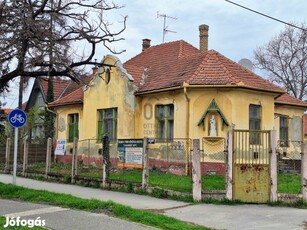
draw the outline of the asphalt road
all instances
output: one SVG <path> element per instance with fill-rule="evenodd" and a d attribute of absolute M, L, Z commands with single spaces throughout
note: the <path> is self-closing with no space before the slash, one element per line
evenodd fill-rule
<path fill-rule="evenodd" d="M 44 226 L 50 229 L 61 230 L 87 230 L 85 229 L 98 230 L 108 229 L 117 230 L 128 230 L 126 229 L 144 230 L 155 229 L 143 225 L 112 217 L 101 213 L 94 213 L 69 209 L 53 206 L 38 204 L 29 203 L 9 200 L 0 199 L 0 216 L 14 217 L 16 221 L 16 217 L 20 217 L 20 220 L 41 220 L 41 224 L 44 219 L 46 225 Z M 4 228 L 3 226 L 0 226 L 0 230 Z M 36 218 L 41 217 L 38 219 Z"/>

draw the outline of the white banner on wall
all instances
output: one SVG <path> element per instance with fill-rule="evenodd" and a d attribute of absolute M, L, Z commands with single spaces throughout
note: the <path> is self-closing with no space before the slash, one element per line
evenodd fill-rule
<path fill-rule="evenodd" d="M 55 151 L 55 155 L 65 155 L 66 151 L 66 140 L 64 139 L 61 139 L 57 140 Z"/>

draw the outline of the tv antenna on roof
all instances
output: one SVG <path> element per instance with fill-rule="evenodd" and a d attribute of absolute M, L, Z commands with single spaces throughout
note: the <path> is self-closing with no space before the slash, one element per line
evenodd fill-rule
<path fill-rule="evenodd" d="M 159 10 L 157 13 L 157 18 L 162 17 L 163 17 L 164 22 L 163 27 L 163 42 L 161 43 L 164 43 L 166 33 L 170 32 L 174 33 L 178 33 L 176 31 L 168 30 L 168 27 L 166 25 L 166 18 L 177 20 L 177 18 L 175 17 L 169 16 L 165 14 L 159 14 Z"/>

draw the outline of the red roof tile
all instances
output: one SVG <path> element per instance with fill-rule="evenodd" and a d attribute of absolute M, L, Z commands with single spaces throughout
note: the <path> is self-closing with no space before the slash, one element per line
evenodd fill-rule
<path fill-rule="evenodd" d="M 48 104 L 49 107 L 53 107 L 71 104 L 76 104 L 83 103 L 83 87 L 87 84 L 93 79 L 94 75 L 90 75 L 88 76 L 82 77 L 79 84 L 73 81 L 70 81 L 65 90 L 59 98 L 51 103 Z"/>
<path fill-rule="evenodd" d="M 275 100 L 275 104 L 283 104 L 292 105 L 296 106 L 305 107 L 307 108 L 307 103 L 296 98 L 287 94 L 284 94 L 282 95 L 276 99 Z"/>
<path fill-rule="evenodd" d="M 53 81 L 54 99 L 55 100 L 56 100 L 61 96 L 63 92 L 69 84 L 70 80 L 58 79 L 54 78 Z M 40 82 L 44 93 L 45 97 L 47 96 L 48 84 L 48 78 L 40 78 Z"/>
<path fill-rule="evenodd" d="M 138 92 L 143 92 L 171 87 L 174 86 L 179 86 L 186 82 L 192 85 L 210 85 L 212 86 L 233 85 L 242 87 L 255 88 L 260 90 L 275 91 L 281 93 L 285 92 L 282 88 L 275 85 L 227 58 L 213 50 L 206 52 L 201 51 L 184 41 L 181 40 L 150 47 L 135 57 L 127 61 L 124 66 L 133 77 L 138 88 Z"/>
<path fill-rule="evenodd" d="M 82 86 L 77 89 L 61 98 L 48 104 L 48 107 L 53 107 L 67 105 L 74 104 L 78 104 L 83 103 L 83 86 Z"/>

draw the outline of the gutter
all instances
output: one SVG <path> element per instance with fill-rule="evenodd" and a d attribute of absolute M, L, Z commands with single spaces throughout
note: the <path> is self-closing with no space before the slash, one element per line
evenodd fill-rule
<path fill-rule="evenodd" d="M 276 99 L 283 94 L 287 92 L 286 91 L 280 90 L 275 90 L 263 89 L 249 86 L 241 85 L 192 85 L 182 86 L 187 83 L 183 83 L 183 85 L 178 86 L 170 87 L 154 90 L 150 90 L 146 91 L 136 92 L 135 95 L 142 95 L 154 93 L 163 92 L 171 90 L 175 90 L 185 88 L 183 87 L 196 88 L 239 88 L 244 89 L 255 90 L 261 92 L 275 93 L 280 94 L 274 98 Z"/>
<path fill-rule="evenodd" d="M 275 100 L 274 104 L 277 105 L 294 106 L 293 107 L 305 108 L 305 111 L 307 109 L 307 105 L 301 105 L 293 103 L 281 102 L 276 102 Z"/>
<path fill-rule="evenodd" d="M 68 102 L 55 105 L 48 106 L 51 108 L 52 106 L 52 108 L 55 107 L 65 106 L 70 105 L 83 104 L 83 102 L 81 101 L 77 101 L 73 102 Z"/>

